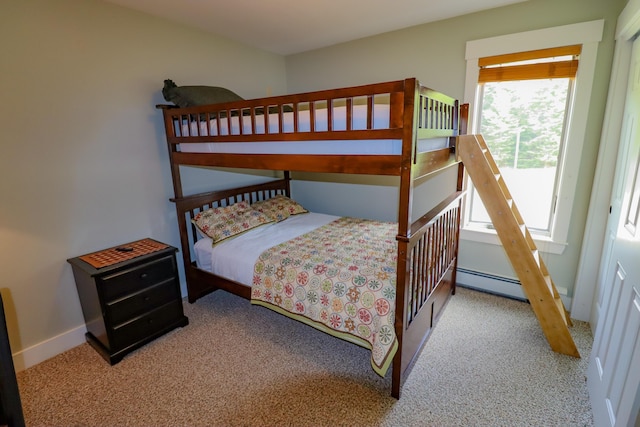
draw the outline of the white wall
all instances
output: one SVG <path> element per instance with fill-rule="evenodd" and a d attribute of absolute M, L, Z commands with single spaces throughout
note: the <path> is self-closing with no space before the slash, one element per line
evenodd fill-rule
<path fill-rule="evenodd" d="M 592 95 L 593 102 L 589 109 L 589 122 L 583 152 L 571 154 L 582 158 L 578 180 L 580 184 L 575 196 L 567 248 L 562 255 L 543 254 L 543 258 L 553 277 L 557 287 L 567 289 L 568 299 L 572 296 L 581 247 L 598 149 L 614 47 L 614 33 L 617 17 L 624 5 L 625 0 L 530 0 L 525 2 L 447 20 L 417 26 L 286 57 L 288 92 L 323 89 L 415 77 L 423 84 L 460 99 L 464 96 L 465 74 L 465 47 L 467 41 L 543 28 L 601 19 L 605 20 L 604 38 L 598 49 L 596 72 Z M 462 240 L 460 247 L 459 267 L 501 277 L 514 278 L 515 274 L 501 246 Z M 369 197 L 373 201 L 381 200 L 385 195 L 381 192 L 379 197 Z M 328 193 L 318 193 L 319 198 L 330 197 Z M 373 203 L 371 209 L 377 209 Z"/>
<path fill-rule="evenodd" d="M 172 78 L 179 84 L 199 84 L 224 86 L 247 98 L 265 96 L 269 87 L 273 94 L 285 93 L 285 65 L 282 57 L 240 45 L 229 40 L 96 0 L 1 0 L 0 5 L 0 131 L 2 135 L 0 165 L 0 288 L 6 305 L 11 345 L 16 357 L 17 370 L 83 341 L 84 322 L 68 258 L 149 236 L 179 247 L 174 208 L 168 199 L 173 196 L 162 118 L 155 105 L 164 102 L 160 91 L 165 78 Z M 257 181 L 261 177 L 219 172 L 208 174 L 201 170 L 187 175 L 184 180 L 194 191 Z M 194 184 L 201 177 L 207 178 L 205 183 Z"/>

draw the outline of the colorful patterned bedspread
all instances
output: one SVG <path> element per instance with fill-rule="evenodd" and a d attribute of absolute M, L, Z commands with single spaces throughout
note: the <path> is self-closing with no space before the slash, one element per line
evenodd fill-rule
<path fill-rule="evenodd" d="M 396 287 L 397 244 L 395 239 L 397 232 L 397 224 L 344 217 L 308 233 L 271 248 L 261 254 L 255 265 L 252 292 L 252 303 L 264 306 L 335 336 L 372 349 L 371 365 L 379 375 L 384 376 L 398 347 L 394 326 Z"/>

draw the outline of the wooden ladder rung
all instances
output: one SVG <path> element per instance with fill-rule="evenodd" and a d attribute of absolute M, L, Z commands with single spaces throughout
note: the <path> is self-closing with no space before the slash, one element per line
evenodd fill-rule
<path fill-rule="evenodd" d="M 544 275 L 544 279 L 548 289 L 549 289 L 550 293 L 554 299 L 559 298 L 559 295 L 556 289 L 550 276 L 551 275 Z"/>
<path fill-rule="evenodd" d="M 567 312 L 566 311 L 563 303 L 561 298 L 558 296 L 557 298 L 553 298 L 559 311 L 564 321 L 566 326 L 572 326 L 572 324 Z"/>
<path fill-rule="evenodd" d="M 540 256 L 539 252 L 537 248 L 533 248 L 535 249 L 531 249 L 531 253 L 536 264 L 539 269 L 540 266 Z"/>

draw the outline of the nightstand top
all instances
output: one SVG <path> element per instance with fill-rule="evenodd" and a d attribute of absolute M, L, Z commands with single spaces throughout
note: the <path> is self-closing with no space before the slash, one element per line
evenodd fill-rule
<path fill-rule="evenodd" d="M 177 251 L 177 249 L 171 246 L 150 238 L 147 238 L 112 247 L 84 255 L 69 259 L 68 262 L 88 270 L 103 271 L 107 267 L 112 267 L 140 257 L 169 249 L 173 251 Z"/>

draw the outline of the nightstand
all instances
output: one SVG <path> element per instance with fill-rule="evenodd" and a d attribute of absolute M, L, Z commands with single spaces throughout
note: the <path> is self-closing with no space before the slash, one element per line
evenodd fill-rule
<path fill-rule="evenodd" d="M 73 272 L 85 320 L 87 331 L 85 335 L 88 343 L 112 365 L 121 361 L 125 355 L 174 329 L 188 324 L 188 318 L 184 316 L 176 260 L 176 248 L 151 239 L 144 239 L 108 249 L 69 259 Z"/>

